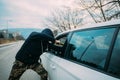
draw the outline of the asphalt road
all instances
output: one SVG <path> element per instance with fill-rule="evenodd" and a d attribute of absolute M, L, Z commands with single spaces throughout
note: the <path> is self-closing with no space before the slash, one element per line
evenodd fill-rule
<path fill-rule="evenodd" d="M 22 45 L 24 41 L 18 41 L 20 42 L 16 42 L 10 45 L 6 46 L 0 47 L 0 80 L 8 80 L 9 75 L 14 61 L 15 60 L 15 56 L 17 52 L 20 48 Z M 40 80 L 40 79 L 39 75 L 35 72 L 31 70 L 27 70 L 21 77 L 20 80 Z"/>

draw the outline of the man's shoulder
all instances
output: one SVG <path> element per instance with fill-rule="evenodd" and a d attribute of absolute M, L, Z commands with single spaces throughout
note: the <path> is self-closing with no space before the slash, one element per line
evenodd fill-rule
<path fill-rule="evenodd" d="M 39 32 L 33 32 L 29 35 L 32 36 L 41 35 L 41 33 Z"/>
<path fill-rule="evenodd" d="M 34 32 L 36 31 L 30 33 L 32 34 L 30 35 L 39 34 L 39 32 Z"/>

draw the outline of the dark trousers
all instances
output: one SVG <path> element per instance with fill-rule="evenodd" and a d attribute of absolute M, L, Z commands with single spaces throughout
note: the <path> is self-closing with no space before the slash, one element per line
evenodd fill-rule
<path fill-rule="evenodd" d="M 13 66 L 8 80 L 19 80 L 22 75 L 27 69 L 31 69 L 38 73 L 39 76 L 40 74 L 41 80 L 47 80 L 48 74 L 47 72 L 40 63 L 36 63 L 31 65 L 27 65 L 17 60 L 15 61 Z"/>

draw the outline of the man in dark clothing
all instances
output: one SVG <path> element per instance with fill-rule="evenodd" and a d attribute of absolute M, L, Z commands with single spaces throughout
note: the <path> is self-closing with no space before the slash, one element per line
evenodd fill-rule
<path fill-rule="evenodd" d="M 21 48 L 16 55 L 15 59 L 16 59 L 12 68 L 9 78 L 9 80 L 19 80 L 21 76 L 27 69 L 31 69 L 35 71 L 40 75 L 41 79 L 42 80 L 47 80 L 48 74 L 47 72 L 39 62 L 40 56 L 44 51 L 45 53 L 45 51 L 49 45 L 52 45 L 55 41 L 53 34 L 51 30 L 47 28 L 48 29 L 44 29 L 41 33 L 36 32 L 32 32 L 29 37 L 28 37 L 24 43 Z"/>

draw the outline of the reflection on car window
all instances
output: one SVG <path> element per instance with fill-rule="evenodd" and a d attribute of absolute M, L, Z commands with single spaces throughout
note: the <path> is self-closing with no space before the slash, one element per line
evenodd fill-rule
<path fill-rule="evenodd" d="M 120 76 L 120 56 L 119 58 L 120 54 L 120 31 L 119 31 L 115 45 L 113 51 L 110 63 L 108 71 L 111 73 L 115 74 L 116 75 Z"/>
<path fill-rule="evenodd" d="M 105 29 L 93 30 L 85 31 L 75 32 L 72 37 L 72 39 L 71 39 L 69 44 L 70 48 L 71 59 L 72 58 L 74 60 L 88 65 L 99 68 L 103 68 L 105 64 L 106 58 L 108 51 L 113 35 L 113 34 L 115 30 L 115 28 L 110 28 L 108 29 L 109 28 Z"/>

